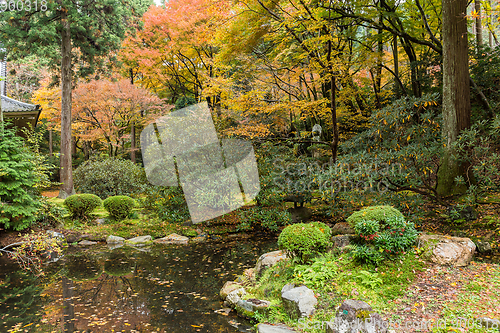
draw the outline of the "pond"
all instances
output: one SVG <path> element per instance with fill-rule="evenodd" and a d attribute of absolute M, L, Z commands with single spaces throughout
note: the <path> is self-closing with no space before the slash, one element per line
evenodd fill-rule
<path fill-rule="evenodd" d="M 247 268 L 253 267 L 261 254 L 277 249 L 276 239 L 234 238 L 215 243 L 202 243 L 186 245 L 153 245 L 149 247 L 123 247 L 112 249 L 102 246 L 85 249 L 70 248 L 59 261 L 46 266 L 47 275 L 42 279 L 37 279 L 19 270 L 16 264 L 3 259 L 0 263 L 0 332 L 6 332 L 16 327 L 21 332 L 186 332 L 250 332 L 251 323 L 233 314 L 225 315 L 214 312 L 223 307 L 218 295 L 220 289 L 227 280 L 233 280 Z"/>

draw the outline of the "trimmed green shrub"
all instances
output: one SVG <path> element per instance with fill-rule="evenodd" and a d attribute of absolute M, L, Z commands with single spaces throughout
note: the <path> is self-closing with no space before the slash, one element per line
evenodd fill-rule
<path fill-rule="evenodd" d="M 104 159 L 92 159 L 85 162 L 78 167 L 74 172 L 74 179 L 75 189 L 80 192 L 90 193 L 98 196 L 102 199 L 112 196 L 121 195 L 125 195 L 129 196 L 137 193 L 141 193 L 146 189 L 147 181 L 145 173 L 143 168 L 133 163 L 132 161 L 115 158 L 108 158 Z"/>
<path fill-rule="evenodd" d="M 3 122 L 0 126 L 0 225 L 3 224 L 6 229 L 22 230 L 29 227 L 35 220 L 37 211 L 40 206 L 33 189 L 36 185 L 37 180 L 37 176 L 34 171 L 33 156 L 24 146 L 23 138 L 16 136 L 14 129 L 5 129 Z"/>
<path fill-rule="evenodd" d="M 280 249 L 286 251 L 287 255 L 293 258 L 296 258 L 303 263 L 311 259 L 313 256 L 325 251 L 331 244 L 331 229 L 323 223 L 319 222 L 313 222 L 309 224 L 299 223 L 285 227 L 278 238 L 278 245 Z"/>
<path fill-rule="evenodd" d="M 135 205 L 135 200 L 127 196 L 114 196 L 108 198 L 103 201 L 103 206 L 109 213 L 112 218 L 119 220 L 127 218 L 131 212 Z"/>
<path fill-rule="evenodd" d="M 404 218 L 403 214 L 399 211 L 391 206 L 371 206 L 363 208 L 359 211 L 355 212 L 347 218 L 347 222 L 349 223 L 351 227 L 355 228 L 356 224 L 361 221 L 366 221 L 370 220 L 380 222 L 384 224 L 386 220 L 391 219 L 396 217 L 405 219 Z"/>
<path fill-rule="evenodd" d="M 98 207 L 102 206 L 102 200 L 97 196 L 93 194 L 76 194 L 72 195 L 65 199 L 64 204 L 70 212 L 73 218 L 84 218 L 84 219 L 88 218 L 91 213 Z"/>

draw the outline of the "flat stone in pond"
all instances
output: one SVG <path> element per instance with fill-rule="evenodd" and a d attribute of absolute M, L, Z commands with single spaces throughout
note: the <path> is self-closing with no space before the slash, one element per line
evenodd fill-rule
<path fill-rule="evenodd" d="M 134 245 L 144 245 L 152 241 L 152 237 L 149 235 L 145 236 L 141 236 L 133 238 L 126 240 L 126 243 Z"/>
<path fill-rule="evenodd" d="M 78 245 L 83 246 L 88 246 L 98 244 L 98 243 L 93 241 L 83 240 L 84 241 L 80 241 L 78 244 Z"/>
<path fill-rule="evenodd" d="M 106 243 L 109 244 L 119 244 L 124 242 L 125 240 L 125 238 L 117 236 L 111 235 L 109 235 L 106 239 Z"/>
<path fill-rule="evenodd" d="M 282 325 L 276 325 L 278 326 L 273 325 L 263 324 L 259 324 L 257 327 L 257 332 L 260 333 L 291 333 L 298 332 L 286 326 Z"/>
<path fill-rule="evenodd" d="M 263 313 L 263 312 L 267 311 L 271 303 L 266 300 L 252 299 L 242 300 L 241 298 L 236 304 L 235 308 L 239 315 L 246 317 L 252 317 L 257 312 Z"/>
<path fill-rule="evenodd" d="M 183 236 L 174 233 L 160 239 L 156 239 L 152 242 L 156 243 L 163 244 L 187 244 L 190 238 Z"/>

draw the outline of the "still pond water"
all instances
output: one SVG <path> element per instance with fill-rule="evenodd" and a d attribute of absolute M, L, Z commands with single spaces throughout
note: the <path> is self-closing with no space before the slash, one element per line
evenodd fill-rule
<path fill-rule="evenodd" d="M 185 245 L 155 245 L 143 248 L 122 247 L 112 250 L 104 246 L 93 247 L 88 249 L 69 249 L 62 258 L 46 267 L 47 275 L 44 279 L 37 279 L 20 271 L 16 265 L 3 259 L 0 263 L 0 332 L 10 332 L 17 326 L 19 332 L 167 332 L 175 333 L 198 332 L 250 332 L 251 323 L 232 314 L 225 316 L 214 312 L 223 307 L 218 294 L 225 281 L 233 280 L 247 268 L 254 266 L 257 259 L 261 254 L 277 249 L 276 239 L 237 238 L 216 243 L 204 243 Z"/>

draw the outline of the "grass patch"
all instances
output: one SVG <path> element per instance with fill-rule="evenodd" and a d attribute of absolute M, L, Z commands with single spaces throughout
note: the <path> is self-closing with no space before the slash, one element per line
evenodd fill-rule
<path fill-rule="evenodd" d="M 318 302 L 317 310 L 310 320 L 315 321 L 330 321 L 335 315 L 336 308 L 346 299 L 356 299 L 364 301 L 371 305 L 375 311 L 382 314 L 392 310 L 394 306 L 391 302 L 404 294 L 411 283 L 415 280 L 416 276 L 425 266 L 424 262 L 414 253 L 410 252 L 393 259 L 383 262 L 379 267 L 355 262 L 349 254 L 337 255 L 333 253 L 328 253 L 313 259 L 309 265 L 302 265 L 292 260 L 283 261 L 266 270 L 262 276 L 257 282 L 246 286 L 247 294 L 245 298 L 256 298 L 270 300 L 274 308 L 267 315 L 257 314 L 256 319 L 261 322 L 277 323 L 282 322 L 292 327 L 299 327 L 305 323 L 291 320 L 284 311 L 281 304 L 281 288 L 288 283 L 303 284 L 314 291 L 317 296 Z M 324 328 L 310 328 L 310 332 L 324 332 Z"/>

